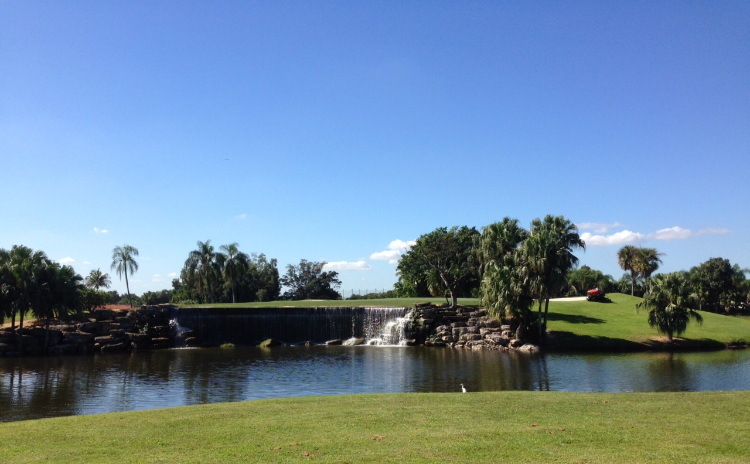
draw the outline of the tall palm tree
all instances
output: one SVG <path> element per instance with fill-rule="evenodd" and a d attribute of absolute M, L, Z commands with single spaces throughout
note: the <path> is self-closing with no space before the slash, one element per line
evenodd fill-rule
<path fill-rule="evenodd" d="M 33 312 L 37 319 L 45 321 L 45 329 L 44 350 L 48 347 L 50 321 L 54 318 L 64 318 L 72 311 L 79 312 L 81 308 L 81 298 L 78 290 L 82 287 L 82 277 L 74 271 L 72 267 L 56 263 L 49 263 L 39 269 L 37 280 L 33 297 Z"/>
<path fill-rule="evenodd" d="M 129 291 L 128 273 L 132 276 L 138 269 L 138 264 L 133 257 L 139 256 L 139 252 L 136 248 L 129 245 L 123 245 L 122 247 L 118 246 L 113 249 L 112 256 L 111 270 L 116 271 L 121 280 L 123 274 L 125 275 L 126 287 L 131 308 L 133 307 L 132 298 Z"/>
<path fill-rule="evenodd" d="M 502 221 L 491 224 L 483 228 L 480 236 L 477 236 L 477 242 L 476 247 L 480 265 L 480 274 L 484 272 L 484 268 L 492 262 L 500 260 L 506 255 L 514 251 L 527 236 L 527 231 L 520 226 L 517 219 L 512 219 L 506 216 Z"/>
<path fill-rule="evenodd" d="M 577 248 L 585 249 L 585 242 L 580 238 L 576 225 L 562 216 L 547 215 L 543 220 L 537 219 L 533 220 L 529 234 L 523 245 L 528 275 L 532 280 L 534 289 L 539 300 L 538 320 L 540 341 L 545 332 L 547 324 L 549 301 L 553 288 L 563 283 L 567 272 L 578 263 L 578 258 L 573 254 L 573 250 Z M 543 317 L 542 315 L 542 301 L 546 302 Z"/>
<path fill-rule="evenodd" d="M 679 336 L 685 331 L 690 320 L 695 320 L 698 324 L 702 324 L 703 320 L 701 315 L 690 307 L 692 296 L 689 283 L 684 273 L 680 272 L 655 276 L 650 289 L 644 296 L 644 300 L 637 304 L 637 309 L 644 308 L 649 310 L 648 324 L 662 334 L 666 334 L 671 344 L 675 335 Z"/>
<path fill-rule="evenodd" d="M 205 242 L 197 241 L 198 248 L 190 252 L 189 256 L 185 264 L 188 269 L 197 274 L 198 280 L 198 287 L 199 293 L 205 302 L 207 299 L 205 290 L 208 290 L 208 298 L 212 298 L 211 282 L 217 271 L 215 264 L 217 255 L 214 250 L 214 248 L 210 243 L 210 239 Z"/>
<path fill-rule="evenodd" d="M 635 269 L 644 279 L 644 284 L 647 292 L 648 290 L 650 276 L 656 271 L 662 262 L 660 257 L 664 255 L 653 248 L 638 248 L 635 257 L 633 265 Z"/>
<path fill-rule="evenodd" d="M 85 280 L 85 284 L 87 287 L 97 289 L 95 290 L 100 290 L 100 288 L 108 288 L 111 286 L 111 282 L 110 278 L 108 274 L 104 273 L 99 269 L 95 269 L 97 270 L 92 270 Z"/>
<path fill-rule="evenodd" d="M 219 248 L 223 251 L 223 259 L 224 263 L 223 270 L 224 278 L 230 281 L 232 293 L 232 303 L 235 303 L 235 282 L 238 273 L 246 269 L 249 258 L 248 254 L 238 251 L 238 243 L 235 242 L 228 245 L 223 245 Z"/>
<path fill-rule="evenodd" d="M 623 270 L 631 273 L 631 296 L 634 296 L 635 282 L 637 273 L 634 267 L 636 259 L 638 247 L 627 245 L 618 250 L 618 264 Z"/>

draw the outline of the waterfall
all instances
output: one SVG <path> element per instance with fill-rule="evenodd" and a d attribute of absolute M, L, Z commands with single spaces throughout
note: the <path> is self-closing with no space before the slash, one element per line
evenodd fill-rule
<path fill-rule="evenodd" d="M 177 347 L 181 347 L 185 346 L 185 340 L 187 336 L 192 330 L 181 325 L 176 318 L 172 318 L 169 322 L 170 334 L 173 340 L 173 346 Z"/>
<path fill-rule="evenodd" d="M 404 316 L 389 320 L 383 325 L 379 332 L 378 336 L 367 339 L 366 344 L 369 345 L 402 346 L 406 346 L 407 342 L 406 333 L 410 322 L 412 318 L 412 311 L 408 311 Z"/>
<path fill-rule="evenodd" d="M 405 329 L 407 308 L 324 307 L 320 308 L 176 308 L 171 315 L 177 327 L 189 328 L 206 345 L 218 346 L 224 343 L 233 343 L 237 345 L 255 345 L 266 339 L 270 338 L 289 344 L 296 344 L 308 342 L 318 344 L 335 339 L 347 340 L 353 338 L 362 338 L 375 344 L 399 344 L 404 340 L 403 329 Z M 397 322 L 403 318 L 405 322 Z"/>

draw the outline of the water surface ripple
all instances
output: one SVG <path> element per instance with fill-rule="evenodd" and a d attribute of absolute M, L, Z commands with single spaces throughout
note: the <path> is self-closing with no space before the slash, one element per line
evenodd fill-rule
<path fill-rule="evenodd" d="M 268 350 L 249 347 L 230 349 L 181 349 L 74 357 L 0 358 L 0 422 L 60 416 L 103 413 L 277 397 L 393 392 L 458 392 L 462 382 L 471 391 L 527 390 L 540 391 L 619 392 L 741 390 L 750 389 L 750 350 L 727 350 L 707 353 L 567 354 L 530 355 L 489 351 L 472 351 L 434 348 L 313 346 L 309 347 L 281 347 Z"/>

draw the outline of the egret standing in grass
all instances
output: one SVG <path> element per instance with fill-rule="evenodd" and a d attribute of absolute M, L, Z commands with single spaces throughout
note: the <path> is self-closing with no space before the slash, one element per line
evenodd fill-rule
<path fill-rule="evenodd" d="M 467 391 L 463 383 L 460 384 L 460 385 L 463 393 L 467 393 Z"/>

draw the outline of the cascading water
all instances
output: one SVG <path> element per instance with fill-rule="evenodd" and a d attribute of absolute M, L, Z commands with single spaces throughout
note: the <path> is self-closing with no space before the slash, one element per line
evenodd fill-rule
<path fill-rule="evenodd" d="M 175 317 L 169 321 L 170 333 L 173 339 L 173 346 L 177 347 L 181 347 L 185 346 L 185 340 L 189 332 L 193 332 L 189 328 L 181 326 Z"/>
<path fill-rule="evenodd" d="M 226 343 L 233 343 L 237 345 L 256 345 L 266 339 L 270 338 L 289 344 L 296 344 L 309 342 L 318 344 L 333 340 L 363 339 L 377 345 L 395 345 L 402 344 L 408 321 L 399 322 L 400 319 L 407 319 L 407 308 L 324 307 L 318 308 L 176 308 L 172 314 L 176 327 L 191 328 L 203 344 L 216 346 Z"/>
<path fill-rule="evenodd" d="M 366 344 L 368 345 L 385 346 L 406 346 L 407 342 L 406 332 L 412 319 L 412 313 L 410 310 L 406 315 L 387 321 L 382 327 L 378 336 L 367 339 Z"/>

